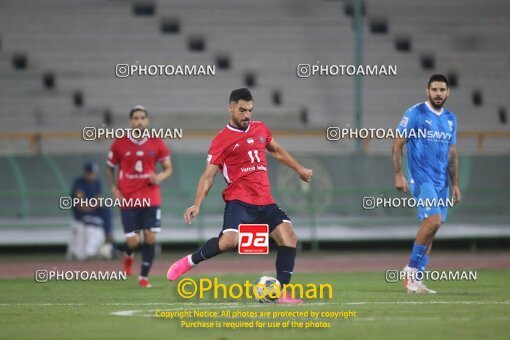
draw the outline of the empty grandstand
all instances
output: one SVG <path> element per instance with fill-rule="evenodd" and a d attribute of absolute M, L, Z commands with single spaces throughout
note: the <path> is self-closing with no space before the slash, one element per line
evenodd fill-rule
<path fill-rule="evenodd" d="M 497 224 L 505 218 L 510 203 L 504 194 L 510 186 L 503 170 L 509 165 L 510 131 L 507 115 L 509 109 L 510 57 L 508 40 L 510 5 L 504 0 L 455 0 L 449 1 L 365 0 L 362 5 L 362 30 L 355 30 L 354 2 L 347 0 L 265 0 L 253 1 L 219 0 L 124 1 L 120 0 L 4 0 L 0 4 L 0 127 L 1 211 L 2 227 L 56 226 L 57 234 L 67 225 L 66 214 L 57 208 L 56 198 L 68 192 L 70 183 L 86 159 L 94 159 L 103 165 L 111 140 L 84 142 L 81 135 L 83 127 L 126 127 L 129 109 L 138 103 L 147 106 L 153 126 L 183 128 L 184 139 L 168 142 L 175 154 L 176 173 L 166 185 L 168 218 L 178 228 L 182 227 L 181 212 L 190 199 L 212 135 L 227 122 L 227 96 L 231 89 L 246 86 L 252 90 L 256 105 L 254 118 L 266 121 L 284 145 L 320 169 L 310 194 L 324 199 L 294 204 L 292 190 L 302 190 L 274 174 L 273 187 L 291 212 L 301 214 L 305 233 L 315 226 L 370 225 L 373 218 L 391 218 L 384 223 L 409 224 L 410 211 L 367 213 L 361 210 L 359 200 L 367 193 L 393 194 L 389 140 L 366 140 L 360 153 L 355 140 L 325 141 L 327 126 L 354 127 L 357 95 L 361 100 L 362 127 L 393 129 L 407 107 L 425 99 L 425 83 L 431 73 L 446 73 L 451 80 L 451 94 L 446 106 L 458 115 L 462 184 L 468 191 L 464 205 L 452 214 L 452 221 L 465 226 L 476 215 L 491 216 Z M 363 65 L 396 65 L 397 76 L 366 76 L 361 78 L 361 92 L 355 92 L 355 76 L 298 76 L 297 65 L 354 65 L 356 42 L 361 42 Z M 149 75 L 124 76 L 115 72 L 124 65 L 202 65 L 214 67 L 214 74 L 209 76 Z M 221 201 L 211 200 L 206 208 L 211 217 L 203 225 L 214 225 L 221 211 Z M 370 219 L 360 221 L 337 218 L 362 214 Z"/>

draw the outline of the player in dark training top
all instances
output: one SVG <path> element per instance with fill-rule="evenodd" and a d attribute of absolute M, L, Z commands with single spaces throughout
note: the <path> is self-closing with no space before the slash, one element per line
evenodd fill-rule
<path fill-rule="evenodd" d="M 176 280 L 194 266 L 223 252 L 237 248 L 238 242 L 238 224 L 269 224 L 269 236 L 274 239 L 278 246 L 276 265 L 277 278 L 282 285 L 289 284 L 293 272 L 297 241 L 290 219 L 275 203 L 271 195 L 267 171 L 266 150 L 280 162 L 294 170 L 304 182 L 310 182 L 313 171 L 302 166 L 281 146 L 272 138 L 271 131 L 263 122 L 250 120 L 254 105 L 252 95 L 248 89 L 243 88 L 232 91 L 229 102 L 230 121 L 217 135 L 212 141 L 207 158 L 207 164 L 204 172 L 199 181 L 193 205 L 186 210 L 184 218 L 189 225 L 192 219 L 198 215 L 202 202 L 213 185 L 214 177 L 219 170 L 228 184 L 223 193 L 225 205 L 223 229 L 218 237 L 211 238 L 193 254 L 185 256 L 170 267 L 167 274 L 168 280 Z M 289 296 L 283 296 L 277 302 L 282 303 L 299 303 L 302 301 Z"/>

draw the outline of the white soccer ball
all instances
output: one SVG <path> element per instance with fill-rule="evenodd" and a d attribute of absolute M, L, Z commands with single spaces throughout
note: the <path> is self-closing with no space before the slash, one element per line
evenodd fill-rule
<path fill-rule="evenodd" d="M 253 294 L 254 294 L 256 300 L 260 303 L 272 303 L 278 300 L 280 296 L 281 292 L 281 285 L 279 281 L 275 278 L 267 276 L 263 276 L 258 278 L 254 284 L 254 290 Z"/>
<path fill-rule="evenodd" d="M 113 258 L 113 251 L 114 249 L 112 244 L 110 243 L 105 243 L 98 249 L 97 256 L 100 258 L 109 260 Z"/>

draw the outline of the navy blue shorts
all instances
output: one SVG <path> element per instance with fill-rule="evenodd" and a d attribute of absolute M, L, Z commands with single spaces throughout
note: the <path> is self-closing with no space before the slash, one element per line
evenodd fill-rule
<path fill-rule="evenodd" d="M 134 235 L 141 230 L 149 230 L 153 232 L 161 232 L 161 211 L 159 206 L 155 206 L 153 207 L 148 207 L 132 209 L 121 209 L 121 217 L 124 230 L 126 238 L 127 237 L 135 236 Z"/>
<path fill-rule="evenodd" d="M 292 223 L 290 219 L 287 215 L 277 204 L 263 205 L 254 205 L 245 203 L 237 200 L 227 202 L 225 207 L 223 228 L 220 235 L 228 230 L 233 230 L 237 231 L 239 224 L 268 224 L 270 233 L 280 224 L 284 222 Z"/>

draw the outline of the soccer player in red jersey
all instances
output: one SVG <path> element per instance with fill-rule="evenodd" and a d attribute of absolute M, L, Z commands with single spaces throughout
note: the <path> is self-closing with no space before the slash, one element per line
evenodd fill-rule
<path fill-rule="evenodd" d="M 155 254 L 156 235 L 161 229 L 161 196 L 159 184 L 172 174 L 172 165 L 169 150 L 161 139 L 155 138 L 142 138 L 136 139 L 131 136 L 127 136 L 115 140 L 112 144 L 108 157 L 107 177 L 111 185 L 114 198 L 122 200 L 121 217 L 126 239 L 124 259 L 124 270 L 128 275 L 132 275 L 133 257 L 133 252 L 140 244 L 140 231 L 143 230 L 142 260 L 139 282 L 140 286 L 150 288 L 148 276 Z M 130 127 L 145 132 L 149 125 L 148 112 L 143 106 L 136 106 L 130 112 Z M 157 163 L 161 164 L 163 171 L 156 174 Z M 115 167 L 119 167 L 116 181 L 115 179 Z"/>
<path fill-rule="evenodd" d="M 167 274 L 168 280 L 175 280 L 199 263 L 226 251 L 234 249 L 238 246 L 238 224 L 268 224 L 270 235 L 276 242 L 278 246 L 276 265 L 277 278 L 283 286 L 289 283 L 293 272 L 297 241 L 290 219 L 275 203 L 270 192 L 270 185 L 267 172 L 266 150 L 280 162 L 294 170 L 304 182 L 310 182 L 313 171 L 302 166 L 281 146 L 274 140 L 268 127 L 262 121 L 252 121 L 251 116 L 254 106 L 252 95 L 248 89 L 243 88 L 232 91 L 229 102 L 230 121 L 217 135 L 212 141 L 207 158 L 207 164 L 204 172 L 199 181 L 193 205 L 187 209 L 184 215 L 185 222 L 190 224 L 192 219 L 198 215 L 202 203 L 213 184 L 214 178 L 219 169 L 228 185 L 223 192 L 223 198 L 226 202 L 223 229 L 219 235 L 207 241 L 193 254 L 185 256 L 170 267 Z M 303 301 L 283 295 L 278 302 L 283 303 L 300 303 Z"/>

